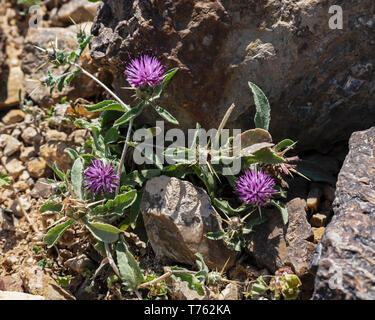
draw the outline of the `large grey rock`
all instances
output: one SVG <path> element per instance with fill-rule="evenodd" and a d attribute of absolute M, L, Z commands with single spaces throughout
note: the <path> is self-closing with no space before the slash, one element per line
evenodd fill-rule
<path fill-rule="evenodd" d="M 371 300 L 375 299 L 375 170 L 375 126 L 365 131 L 352 133 L 349 143 L 349 153 L 346 158 L 338 178 L 336 193 L 336 198 L 334 202 L 334 215 L 324 232 L 322 240 L 315 253 L 312 266 L 318 267 L 315 283 L 315 288 L 313 299 L 365 299 Z"/>
<path fill-rule="evenodd" d="M 141 205 L 141 209 L 148 237 L 156 256 L 161 260 L 165 262 L 178 262 L 183 264 L 196 265 L 196 260 L 195 253 L 201 253 L 206 264 L 212 269 L 217 269 L 220 271 L 228 260 L 227 269 L 234 264 L 236 253 L 226 247 L 222 240 L 218 241 L 209 240 L 205 236 L 206 233 L 222 230 L 217 213 L 210 203 L 210 199 L 206 192 L 200 188 L 196 188 L 192 183 L 174 178 L 170 178 L 166 176 L 161 176 L 149 180 L 146 185 Z"/>
<path fill-rule="evenodd" d="M 245 130 L 253 126 L 254 109 L 248 81 L 258 84 L 270 99 L 272 106 L 272 118 L 270 130 L 276 141 L 286 137 L 299 141 L 299 146 L 329 148 L 333 142 L 349 138 L 350 132 L 370 127 L 375 116 L 375 84 L 374 80 L 375 61 L 374 18 L 375 4 L 373 0 L 352 1 L 342 0 L 306 0 L 302 1 L 270 0 L 217 0 L 209 1 L 187 0 L 143 1 L 104 0 L 92 29 L 94 36 L 91 54 L 97 64 L 108 66 L 114 76 L 114 84 L 119 94 L 129 94 L 119 88 L 126 86 L 123 61 L 129 61 L 129 55 L 137 56 L 147 50 L 152 50 L 168 68 L 178 66 L 180 70 L 173 80 L 160 104 L 168 109 L 185 128 L 194 128 L 197 120 L 206 128 L 216 128 L 229 105 L 234 102 L 236 107 L 227 125 Z M 331 30 L 328 24 L 330 18 L 329 9 L 333 4 L 343 7 L 344 19 L 344 30 Z M 145 116 L 153 123 L 156 116 L 151 112 Z"/>

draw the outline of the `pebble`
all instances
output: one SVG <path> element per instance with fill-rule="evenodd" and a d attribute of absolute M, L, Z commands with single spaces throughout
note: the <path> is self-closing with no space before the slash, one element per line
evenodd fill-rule
<path fill-rule="evenodd" d="M 4 155 L 8 157 L 14 154 L 18 151 L 20 150 L 21 145 L 22 145 L 20 141 L 13 137 L 8 135 L 5 147 L 3 151 Z"/>
<path fill-rule="evenodd" d="M 39 178 L 44 176 L 47 166 L 47 164 L 43 157 L 36 157 L 38 158 L 33 158 L 32 160 L 27 162 L 26 166 L 29 173 L 32 178 Z"/>
<path fill-rule="evenodd" d="M 42 197 L 43 198 L 47 198 L 51 195 L 52 191 L 52 187 L 45 178 L 41 178 L 39 179 L 38 179 L 34 187 L 31 192 L 31 196 L 38 198 Z"/>
<path fill-rule="evenodd" d="M 35 150 L 33 146 L 28 147 L 24 148 L 21 150 L 20 159 L 21 161 L 26 162 L 31 158 L 35 156 L 36 156 L 36 154 Z"/>
<path fill-rule="evenodd" d="M 326 226 L 327 222 L 327 216 L 326 214 L 318 213 L 316 214 L 315 214 L 310 218 L 310 222 L 311 226 L 316 227 L 321 227 Z"/>
<path fill-rule="evenodd" d="M 15 109 L 10 111 L 3 117 L 2 121 L 5 125 L 9 125 L 17 123 L 23 121 L 25 117 L 25 113 L 21 110 L 17 109 Z"/>
<path fill-rule="evenodd" d="M 307 207 L 311 210 L 309 211 L 313 213 L 316 212 L 318 209 L 318 205 L 319 207 L 320 200 L 322 193 L 321 189 L 319 188 L 313 187 L 309 192 L 307 200 Z"/>
<path fill-rule="evenodd" d="M 67 139 L 67 134 L 63 132 L 61 132 L 57 130 L 48 130 L 46 133 L 45 137 L 47 142 L 50 141 L 54 140 L 61 141 L 66 141 Z"/>
<path fill-rule="evenodd" d="M 320 227 L 318 228 L 312 227 L 312 229 L 314 236 L 314 243 L 316 243 L 316 244 L 320 242 L 322 238 L 323 234 L 325 230 L 325 227 Z"/>
<path fill-rule="evenodd" d="M 29 144 L 33 144 L 34 140 L 37 136 L 38 134 L 35 128 L 31 127 L 27 127 L 23 132 L 21 136 L 25 143 Z"/>
<path fill-rule="evenodd" d="M 5 165 L 6 169 L 11 176 L 15 179 L 20 175 L 23 170 L 25 170 L 25 167 L 24 167 L 22 162 L 16 158 L 14 157 L 15 158 L 11 158 L 5 159 Z"/>

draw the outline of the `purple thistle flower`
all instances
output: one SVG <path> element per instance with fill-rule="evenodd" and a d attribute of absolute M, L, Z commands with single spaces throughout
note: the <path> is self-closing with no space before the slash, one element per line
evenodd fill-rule
<path fill-rule="evenodd" d="M 275 186 L 275 181 L 269 176 L 261 170 L 260 171 L 249 169 L 238 179 L 236 187 L 236 191 L 239 195 L 239 199 L 244 202 L 248 204 L 252 203 L 257 206 L 263 206 L 267 200 L 271 199 L 273 194 L 278 191 L 272 188 Z"/>
<path fill-rule="evenodd" d="M 89 190 L 96 194 L 100 193 L 103 195 L 105 192 L 112 193 L 119 184 L 119 180 L 120 176 L 117 174 L 115 174 L 115 170 L 112 166 L 112 163 L 106 164 L 100 160 L 93 160 L 92 165 L 85 170 L 84 174 L 85 178 L 84 182 Z"/>
<path fill-rule="evenodd" d="M 136 88 L 140 86 L 145 84 L 151 87 L 155 87 L 157 85 L 161 85 L 163 78 L 164 68 L 161 64 L 156 57 L 152 57 L 147 55 L 143 55 L 138 59 L 133 59 L 124 72 L 127 76 L 127 80 L 130 84 Z"/>

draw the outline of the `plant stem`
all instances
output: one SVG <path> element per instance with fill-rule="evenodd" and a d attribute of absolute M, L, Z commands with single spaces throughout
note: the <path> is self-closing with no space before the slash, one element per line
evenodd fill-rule
<path fill-rule="evenodd" d="M 129 111 L 131 108 L 124 103 L 119 97 L 102 82 L 93 75 L 87 71 L 78 64 L 76 63 L 72 63 L 73 65 L 79 69 L 83 73 L 99 84 L 101 86 L 111 95 L 123 106 L 125 110 Z"/>
<path fill-rule="evenodd" d="M 78 64 L 74 63 L 72 64 L 76 67 L 83 73 L 99 84 L 122 105 L 125 110 L 129 111 L 131 108 L 124 103 L 119 97 L 102 82 L 90 73 L 83 68 Z M 130 137 L 133 124 L 133 120 L 134 119 L 130 120 L 126 138 L 125 143 L 122 154 L 117 174 L 121 175 L 121 172 L 124 165 L 127 150 L 128 146 L 128 142 L 130 141 Z M 119 194 L 120 187 L 120 183 L 117 187 L 115 193 L 115 197 Z"/>
<path fill-rule="evenodd" d="M 105 243 L 105 250 L 107 255 L 108 261 L 110 265 L 114 271 L 117 276 L 121 279 L 121 276 L 118 268 L 114 261 L 111 253 L 110 248 L 108 243 Z"/>
<path fill-rule="evenodd" d="M 133 119 L 131 120 L 130 120 L 126 138 L 123 150 L 121 157 L 119 166 L 117 174 L 121 177 L 121 172 L 124 165 L 125 159 L 129 141 L 133 123 Z M 120 187 L 120 183 L 119 183 L 115 191 L 115 195 L 116 197 L 119 193 Z"/>
<path fill-rule="evenodd" d="M 188 270 L 170 270 L 161 276 L 151 281 L 139 285 L 137 289 L 140 289 L 149 287 L 156 283 L 161 281 L 169 277 L 174 274 L 195 274 L 196 272 Z"/>

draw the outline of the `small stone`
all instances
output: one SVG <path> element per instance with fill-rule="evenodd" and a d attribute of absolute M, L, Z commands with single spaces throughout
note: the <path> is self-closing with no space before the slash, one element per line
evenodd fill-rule
<path fill-rule="evenodd" d="M 307 200 L 307 206 L 310 210 L 313 213 L 317 211 L 320 202 L 320 198 L 322 194 L 322 193 L 321 189 L 314 187 L 316 188 L 312 188 L 309 192 Z"/>
<path fill-rule="evenodd" d="M 325 227 L 321 227 L 317 228 L 313 227 L 312 229 L 314 236 L 314 243 L 316 243 L 316 244 L 320 242 L 322 238 L 323 234 L 325 230 Z"/>
<path fill-rule="evenodd" d="M 32 191 L 31 192 L 31 196 L 38 198 L 42 197 L 43 198 L 48 198 L 52 193 L 52 187 L 45 178 L 40 178 L 36 183 Z"/>
<path fill-rule="evenodd" d="M 11 136 L 8 136 L 5 147 L 3 151 L 4 155 L 8 157 L 19 151 L 20 148 L 22 144 L 15 138 Z"/>
<path fill-rule="evenodd" d="M 26 170 L 24 170 L 19 177 L 19 180 L 27 181 L 30 177 L 30 175 L 28 171 Z"/>
<path fill-rule="evenodd" d="M 25 289 L 30 293 L 42 296 L 47 300 L 75 300 L 75 298 L 67 291 L 59 286 L 54 279 L 44 272 L 42 268 L 38 266 L 34 266 L 32 267 L 28 267 L 23 270 L 21 275 Z"/>
<path fill-rule="evenodd" d="M 14 221 L 10 215 L 5 213 L 5 210 L 0 210 L 0 231 L 13 231 L 14 229 Z"/>
<path fill-rule="evenodd" d="M 12 202 L 10 208 L 15 216 L 19 218 L 21 218 L 23 217 L 23 213 L 19 204 L 17 200 L 12 200 Z M 19 196 L 19 199 L 24 210 L 27 211 L 31 208 L 31 203 L 30 199 L 29 199 L 24 196 Z"/>
<path fill-rule="evenodd" d="M 29 144 L 33 144 L 35 142 L 33 141 L 39 140 L 40 136 L 35 128 L 31 127 L 27 127 L 23 132 L 21 136 L 25 143 Z"/>
<path fill-rule="evenodd" d="M 36 156 L 36 154 L 35 150 L 33 146 L 29 146 L 31 147 L 26 147 L 21 150 L 20 159 L 21 161 L 25 162 L 29 161 L 32 157 Z"/>
<path fill-rule="evenodd" d="M 34 158 L 25 165 L 27 165 L 27 169 L 30 174 L 31 177 L 34 178 L 39 178 L 43 176 L 44 176 L 47 166 L 46 161 L 41 157 L 37 157 L 39 158 Z"/>
<path fill-rule="evenodd" d="M 3 265 L 7 270 L 11 270 L 13 266 L 14 265 L 18 262 L 18 258 L 16 256 L 12 255 L 12 256 L 7 257 L 3 263 Z"/>
<path fill-rule="evenodd" d="M 80 274 L 83 274 L 85 270 L 89 270 L 93 268 L 94 266 L 92 260 L 87 257 L 86 255 L 82 254 L 82 255 L 75 257 L 72 258 L 66 261 L 65 260 L 64 266 L 67 267 Z"/>
<path fill-rule="evenodd" d="M 326 226 L 327 222 L 327 215 L 319 213 L 317 213 L 312 216 L 309 222 L 310 222 L 311 226 L 316 227 L 321 227 Z"/>
<path fill-rule="evenodd" d="M 19 276 L 15 274 L 15 275 L 1 277 L 0 280 L 0 290 L 3 291 L 22 292 L 24 291 L 22 285 L 22 281 Z"/>
<path fill-rule="evenodd" d="M 22 180 L 17 181 L 14 185 L 13 185 L 16 190 L 19 191 L 25 191 L 30 188 L 29 187 L 26 181 Z"/>
<path fill-rule="evenodd" d="M 67 139 L 67 134 L 63 132 L 61 132 L 57 130 L 48 130 L 45 137 L 47 142 L 50 141 L 66 141 Z"/>
<path fill-rule="evenodd" d="M 8 173 L 15 179 L 18 177 L 25 168 L 23 165 L 23 163 L 16 158 L 9 158 L 5 160 L 5 166 Z"/>
<path fill-rule="evenodd" d="M 42 145 L 40 148 L 40 156 L 46 160 L 48 166 L 52 168 L 54 162 L 56 162 L 59 169 L 65 172 L 69 169 L 71 169 L 72 164 L 72 160 L 69 155 L 65 151 L 65 149 L 70 146 L 66 143 L 62 141 L 56 142 L 51 141 Z"/>
<path fill-rule="evenodd" d="M 230 283 L 225 288 L 219 295 L 219 300 L 239 300 L 240 298 L 240 291 L 238 286 L 234 284 Z"/>
<path fill-rule="evenodd" d="M 168 286 L 169 290 L 168 290 L 173 300 L 206 300 L 210 298 L 210 293 L 206 287 L 204 287 L 205 294 L 203 296 L 199 295 L 197 291 L 190 289 L 188 283 L 177 278 L 176 278 L 171 277 L 167 278 L 166 283 Z"/>
<path fill-rule="evenodd" d="M 2 121 L 5 125 L 9 125 L 17 123 L 23 121 L 25 117 L 25 113 L 21 110 L 17 109 L 15 109 L 10 111 L 3 117 Z"/>
<path fill-rule="evenodd" d="M 17 128 L 13 130 L 11 134 L 11 136 L 17 139 L 18 139 L 21 134 L 22 133 L 20 129 Z"/>
<path fill-rule="evenodd" d="M 70 135 L 69 138 L 70 142 L 71 141 L 76 145 L 83 145 L 86 141 L 88 137 L 88 131 L 84 129 L 81 129 L 73 131 Z"/>

